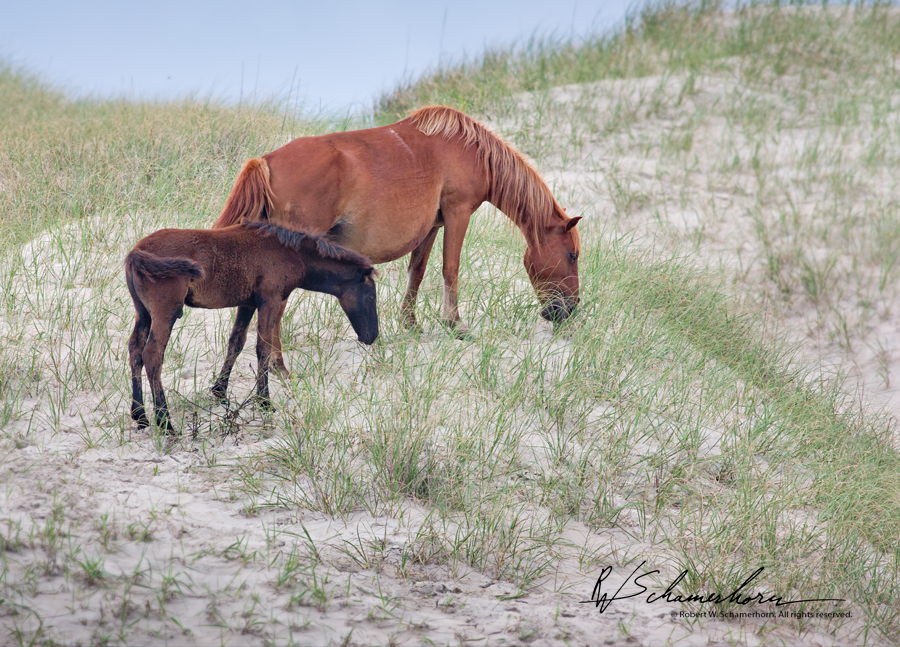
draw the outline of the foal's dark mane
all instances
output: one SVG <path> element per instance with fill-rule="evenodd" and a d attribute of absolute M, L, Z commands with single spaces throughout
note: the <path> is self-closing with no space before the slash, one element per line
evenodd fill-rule
<path fill-rule="evenodd" d="M 276 237 L 280 243 L 293 250 L 299 252 L 304 251 L 301 246 L 304 240 L 314 247 L 320 256 L 340 261 L 344 261 L 364 267 L 372 267 L 368 259 L 354 251 L 331 242 L 320 236 L 300 231 L 284 229 L 270 223 L 255 221 L 246 221 L 242 223 L 245 228 L 258 231 L 265 235 Z"/>

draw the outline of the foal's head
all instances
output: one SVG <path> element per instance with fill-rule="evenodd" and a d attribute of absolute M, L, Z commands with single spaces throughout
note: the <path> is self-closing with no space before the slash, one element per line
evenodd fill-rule
<path fill-rule="evenodd" d="M 374 279 L 378 274 L 366 258 L 351 250 L 332 243 L 320 237 L 308 236 L 308 240 L 313 243 L 319 255 L 322 268 L 331 265 L 330 271 L 322 275 L 328 285 L 327 292 L 336 296 L 357 335 L 360 342 L 368 345 L 373 343 L 378 336 L 379 332 Z"/>
<path fill-rule="evenodd" d="M 563 220 L 544 227 L 537 239 L 529 242 L 524 258 L 525 269 L 543 307 L 540 315 L 548 321 L 560 322 L 569 317 L 579 302 L 578 258 L 580 251 L 580 242 L 576 226 L 581 217 L 569 218 L 563 215 Z"/>
<path fill-rule="evenodd" d="M 376 292 L 374 280 L 375 269 L 370 265 L 356 267 L 346 279 L 338 284 L 338 292 L 337 296 L 341 307 L 347 316 L 360 342 L 368 345 L 373 343 L 378 336 L 379 332 L 378 319 L 376 305 Z"/>

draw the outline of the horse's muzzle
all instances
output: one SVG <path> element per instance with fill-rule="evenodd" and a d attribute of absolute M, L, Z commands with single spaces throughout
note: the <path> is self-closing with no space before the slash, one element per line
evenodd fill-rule
<path fill-rule="evenodd" d="M 560 323 L 566 320 L 572 314 L 575 309 L 578 301 L 574 299 L 564 299 L 558 298 L 551 301 L 541 310 L 541 315 L 544 319 L 553 323 Z"/>

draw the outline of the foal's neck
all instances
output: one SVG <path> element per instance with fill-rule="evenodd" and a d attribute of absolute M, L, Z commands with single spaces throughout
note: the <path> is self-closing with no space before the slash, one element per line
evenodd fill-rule
<path fill-rule="evenodd" d="M 347 266 L 332 259 L 320 257 L 306 263 L 306 271 L 300 282 L 300 288 L 307 290 L 325 293 L 335 296 L 339 296 L 341 291 L 339 286 L 346 281 L 352 269 Z"/>

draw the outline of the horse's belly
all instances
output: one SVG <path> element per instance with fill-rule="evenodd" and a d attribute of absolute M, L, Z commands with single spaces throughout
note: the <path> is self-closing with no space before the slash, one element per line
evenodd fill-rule
<path fill-rule="evenodd" d="M 341 243 L 368 257 L 376 264 L 388 262 L 404 257 L 413 251 L 424 241 L 435 226 L 440 226 L 433 220 L 428 220 L 424 225 L 420 223 L 413 227 L 410 223 L 400 223 L 396 226 L 389 225 L 380 227 L 369 226 L 359 228 L 366 230 L 358 238 Z"/>

